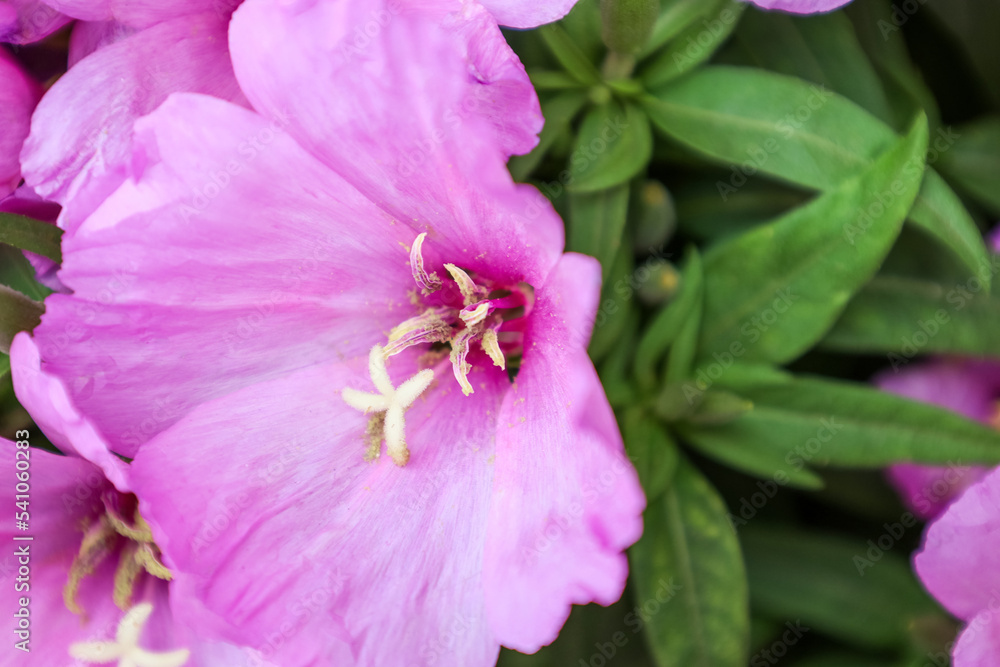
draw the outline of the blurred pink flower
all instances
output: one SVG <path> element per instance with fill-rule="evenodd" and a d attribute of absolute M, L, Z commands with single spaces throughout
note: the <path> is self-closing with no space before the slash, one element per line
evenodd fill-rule
<path fill-rule="evenodd" d="M 994 470 L 970 487 L 928 526 L 923 546 L 914 558 L 916 571 L 926 587 L 950 612 L 966 623 L 953 649 L 952 660 L 953 667 L 993 667 L 1000 663 L 1000 566 L 997 561 L 997 554 L 1000 549 L 1000 470 Z"/>
<path fill-rule="evenodd" d="M 939 359 L 908 366 L 899 370 L 883 372 L 873 380 L 875 384 L 886 391 L 950 409 L 971 419 L 999 427 L 1000 407 L 1000 363 L 959 359 Z M 920 517 L 926 519 L 937 515 L 970 485 L 987 473 L 985 468 L 964 466 L 931 466 L 908 463 L 892 465 L 888 470 L 889 479 L 897 488 L 906 504 Z"/>
<path fill-rule="evenodd" d="M 762 9 L 777 10 L 793 13 L 802 14 L 808 14 L 826 12 L 832 11 L 848 4 L 852 0 L 748 0 Z"/>

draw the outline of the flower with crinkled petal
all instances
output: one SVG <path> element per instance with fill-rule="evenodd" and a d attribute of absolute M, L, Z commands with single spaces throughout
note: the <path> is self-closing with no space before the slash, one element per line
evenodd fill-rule
<path fill-rule="evenodd" d="M 126 176 L 134 120 L 156 109 L 172 92 L 199 92 L 246 105 L 233 74 L 227 35 L 231 16 L 242 0 L 185 0 L 181 2 L 121 2 L 109 0 L 50 0 L 48 4 L 81 20 L 74 26 L 70 49 L 70 70 L 52 87 L 39 106 L 22 157 L 26 182 L 40 195 L 64 206 L 59 225 L 71 232 Z M 392 22 L 405 21 L 414 16 L 435 20 L 451 32 L 464 67 L 465 94 L 453 110 L 451 123 L 462 122 L 470 115 L 489 117 L 504 155 L 527 153 L 536 145 L 542 121 L 538 99 L 523 66 L 506 42 L 493 16 L 480 3 L 455 0 L 429 0 L 418 3 L 393 2 L 323 3 L 324 21 L 337 22 L 339 12 L 352 11 L 359 17 L 354 32 L 343 36 L 338 44 L 342 57 L 363 62 L 378 33 Z"/>
<path fill-rule="evenodd" d="M 952 666 L 957 667 L 993 667 L 1000 663 L 1000 567 L 996 555 L 1000 549 L 1000 470 L 994 470 L 973 484 L 927 527 L 922 548 L 914 557 L 916 572 L 928 590 L 947 610 L 966 623 L 952 651 Z"/>
<path fill-rule="evenodd" d="M 74 294 L 50 296 L 44 321 L 34 332 L 45 371 L 63 379 L 76 405 L 109 437 L 111 449 L 134 459 L 131 478 L 166 562 L 178 571 L 174 607 L 207 631 L 255 648 L 281 665 L 403 665 L 415 660 L 463 667 L 494 664 L 500 644 L 531 652 L 554 639 L 573 604 L 618 600 L 628 574 L 624 550 L 640 536 L 644 499 L 586 348 L 601 285 L 597 261 L 563 251 L 563 224 L 538 190 L 512 182 L 489 118 L 474 114 L 452 123 L 469 90 L 463 47 L 439 21 L 413 14 L 387 23 L 360 59 L 340 49 L 379 3 L 278 3 L 250 0 L 237 12 L 230 33 L 235 72 L 256 113 L 208 96 L 178 94 L 137 124 L 130 177 L 64 243 L 62 279 Z M 292 615 L 292 634 L 280 630 Z"/>
<path fill-rule="evenodd" d="M 872 381 L 883 390 L 943 407 L 1000 429 L 1000 364 L 987 361 L 958 359 L 933 360 L 882 373 Z M 905 502 L 919 516 L 926 519 L 936 516 L 971 484 L 981 478 L 988 470 L 974 466 L 932 466 L 910 463 L 900 463 L 889 467 L 887 474 Z"/>
<path fill-rule="evenodd" d="M 0 463 L 12 473 L 2 481 L 3 501 L 12 508 L 23 509 L 27 518 L 21 528 L 12 521 L 0 525 L 0 538 L 14 550 L 0 562 L 0 574 L 9 612 L 4 623 L 8 636 L 17 637 L 19 618 L 13 615 L 23 597 L 28 596 L 32 632 L 22 637 L 35 665 L 127 664 L 136 667 L 215 667 L 222 664 L 241 664 L 252 658 L 264 665 L 257 653 L 214 640 L 178 622 L 171 610 L 172 573 L 161 560 L 161 554 L 128 483 L 128 466 L 109 452 L 101 434 L 77 411 L 61 382 L 40 369 L 37 350 L 28 335 L 21 333 L 11 346 L 17 360 L 12 366 L 18 398 L 52 442 L 69 455 L 62 456 L 28 446 L 27 439 L 16 443 L 0 439 Z M 27 565 L 29 588 L 16 588 L 19 565 Z M 26 481 L 15 476 L 14 471 L 23 471 Z"/>
<path fill-rule="evenodd" d="M 750 0 L 748 1 L 764 9 L 785 11 L 785 12 L 801 14 L 808 14 L 828 12 L 835 10 L 848 4 L 852 0 Z"/>

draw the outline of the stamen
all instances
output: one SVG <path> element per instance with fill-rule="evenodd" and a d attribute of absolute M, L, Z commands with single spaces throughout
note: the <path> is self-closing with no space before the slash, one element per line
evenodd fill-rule
<path fill-rule="evenodd" d="M 115 573 L 114 581 L 113 600 L 120 609 L 127 611 L 132 605 L 132 595 L 136 579 L 143 569 L 135 555 L 137 550 L 137 542 L 128 542 L 122 550 L 118 566 Z"/>
<path fill-rule="evenodd" d="M 471 370 L 471 366 L 466 360 L 469 349 L 469 344 L 475 335 L 471 329 L 464 329 L 455 336 L 451 343 L 452 347 L 450 358 L 453 368 L 453 372 L 455 377 L 462 389 L 463 394 L 467 396 L 475 392 L 468 378 L 468 374 Z"/>
<path fill-rule="evenodd" d="M 474 306 L 467 306 L 461 310 L 459 316 L 463 321 L 467 327 L 471 328 L 480 323 L 493 311 L 494 307 L 490 301 L 482 301 Z"/>
<path fill-rule="evenodd" d="M 506 361 L 503 353 L 499 345 L 497 333 L 495 329 L 487 329 L 482 336 L 481 344 L 483 349 L 490 357 L 496 366 L 502 370 L 506 370 Z"/>
<path fill-rule="evenodd" d="M 487 291 L 475 283 L 467 273 L 453 264 L 448 263 L 444 265 L 458 286 L 463 296 L 465 306 L 469 306 L 483 298 L 487 295 Z"/>
<path fill-rule="evenodd" d="M 395 355 L 412 345 L 428 343 L 446 342 L 450 339 L 452 331 L 451 325 L 444 317 L 453 311 L 445 307 L 427 310 L 423 313 L 407 320 L 393 328 L 388 337 L 388 343 L 384 349 L 383 353 L 386 358 Z"/>
<path fill-rule="evenodd" d="M 428 274 L 424 267 L 422 255 L 422 246 L 427 234 L 425 232 L 418 235 L 413 243 L 410 254 L 410 264 L 414 280 L 424 295 L 428 295 L 440 289 L 442 285 L 442 281 L 435 272 Z"/>
<path fill-rule="evenodd" d="M 76 597 L 83 579 L 93 573 L 95 569 L 113 550 L 117 543 L 119 536 L 106 518 L 102 516 L 100 520 L 93 524 L 85 533 L 78 552 L 71 565 L 66 585 L 63 590 L 64 605 L 73 613 L 82 616 L 86 616 L 84 610 L 77 601 Z"/>

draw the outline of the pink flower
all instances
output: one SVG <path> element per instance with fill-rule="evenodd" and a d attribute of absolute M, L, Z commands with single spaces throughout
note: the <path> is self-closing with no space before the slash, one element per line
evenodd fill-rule
<path fill-rule="evenodd" d="M 501 644 L 531 652 L 555 638 L 573 603 L 610 603 L 620 597 L 628 570 L 623 550 L 639 538 L 644 500 L 585 346 L 599 295 L 600 271 L 595 260 L 563 252 L 563 224 L 537 190 L 512 183 L 490 115 L 464 112 L 470 84 L 464 46 L 432 15 L 387 21 L 360 57 L 341 48 L 369 18 L 372 7 L 360 2 L 283 7 L 253 0 L 239 10 L 229 31 L 235 71 L 257 114 L 206 95 L 176 95 L 137 124 L 129 178 L 64 243 L 62 279 L 75 293 L 49 297 L 44 321 L 35 331 L 45 371 L 63 379 L 73 400 L 120 454 L 135 458 L 131 477 L 166 563 L 176 572 L 174 610 L 211 633 L 253 647 L 281 664 L 492 665 Z"/>
<path fill-rule="evenodd" d="M 227 29 L 232 6 L 221 7 L 208 0 L 180 2 L 156 3 L 113 3 L 117 11 L 111 12 L 111 2 L 50 2 L 77 17 L 98 23 L 82 21 L 75 24 L 70 52 L 71 69 L 47 91 L 32 119 L 32 127 L 21 157 L 25 180 L 40 196 L 64 206 L 58 223 L 69 232 L 125 179 L 130 152 L 133 121 L 155 109 L 171 93 L 181 91 L 199 92 L 246 104 L 232 71 L 227 45 Z"/>
<path fill-rule="evenodd" d="M 0 0 L 0 42 L 4 42 L 16 44 L 26 44 L 40 40 L 59 29 L 72 19 L 52 7 L 50 3 L 39 0 Z"/>
<path fill-rule="evenodd" d="M 64 205 L 59 225 L 71 232 L 125 178 L 134 121 L 157 107 L 173 92 L 198 92 L 246 105 L 232 72 L 227 36 L 230 16 L 241 0 L 189 0 L 161 3 L 78 0 L 50 0 L 49 4 L 83 21 L 75 25 L 70 50 L 71 70 L 52 87 L 39 106 L 23 156 L 25 180 L 39 195 Z M 535 146 L 542 121 L 538 100 L 521 63 L 507 44 L 494 19 L 479 3 L 462 3 L 457 0 L 436 0 L 411 7 L 394 0 L 387 2 L 322 3 L 315 10 L 333 19 L 348 6 L 357 16 L 353 32 L 342 36 L 340 53 L 364 61 L 366 50 L 386 24 L 416 16 L 430 17 L 452 32 L 466 66 L 467 93 L 456 115 L 481 114 L 491 118 L 504 154 L 526 153 Z M 549 16 L 552 12 L 507 6 L 499 6 L 524 20 Z"/>
<path fill-rule="evenodd" d="M 204 666 L 230 664 L 256 656 L 223 643 L 205 640 L 175 620 L 171 610 L 172 573 L 163 565 L 161 555 L 129 489 L 126 464 L 109 452 L 99 432 L 79 414 L 61 383 L 39 369 L 37 351 L 27 334 L 18 335 L 12 347 L 18 361 L 13 365 L 18 397 L 50 439 L 71 456 L 60 456 L 29 447 L 27 439 L 15 443 L 0 439 L 0 461 L 9 472 L 3 483 L 3 498 L 8 506 L 24 511 L 23 527 L 6 521 L 0 529 L 0 537 L 15 550 L 0 564 L 8 610 L 5 619 L 8 637 L 16 637 L 32 655 L 33 665 L 64 665 L 73 658 L 73 665 L 105 663 L 117 652 L 123 658 L 132 653 L 136 667 Z M 22 620 L 13 613 L 25 605 L 29 610 L 30 633 L 17 634 Z"/>
<path fill-rule="evenodd" d="M 1000 471 L 994 470 L 970 487 L 956 500 L 927 528 L 922 549 L 915 555 L 915 569 L 927 588 L 952 614 L 967 623 L 953 648 L 953 667 L 992 667 L 1000 663 L 1000 567 L 997 562 L 997 554 L 1000 549 Z"/>
<path fill-rule="evenodd" d="M 808 14 L 833 11 L 849 3 L 851 0 L 748 0 L 752 3 L 764 9 L 773 10 L 778 10 L 792 13 L 803 14 Z"/>
<path fill-rule="evenodd" d="M 991 362 L 955 359 L 940 359 L 881 374 L 873 380 L 882 389 L 916 400 L 934 404 L 952 410 L 969 418 L 1000 427 L 997 399 L 1000 394 L 1000 365 Z M 907 463 L 890 466 L 888 473 L 890 481 L 896 486 L 908 506 L 921 518 L 931 518 L 936 516 L 971 484 L 981 478 L 986 472 L 985 468 L 964 466 L 931 466 Z"/>
<path fill-rule="evenodd" d="M 0 201 L 9 196 L 21 182 L 21 170 L 19 160 L 19 153 L 29 130 L 31 114 L 41 95 L 41 88 L 19 65 L 5 49 L 0 48 Z"/>

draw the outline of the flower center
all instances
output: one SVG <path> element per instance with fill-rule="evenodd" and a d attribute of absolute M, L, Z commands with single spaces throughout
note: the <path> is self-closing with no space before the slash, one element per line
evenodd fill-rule
<path fill-rule="evenodd" d="M 433 381 L 435 372 L 431 369 L 447 352 L 454 376 L 466 397 L 475 391 L 467 376 L 472 368 L 467 356 L 475 343 L 502 370 L 515 371 L 523 351 L 522 319 L 533 306 L 533 288 L 524 282 L 512 285 L 490 280 L 466 271 L 453 264 L 443 264 L 451 279 L 442 279 L 437 273 L 426 271 L 422 250 L 427 233 L 420 233 L 414 241 L 410 253 L 410 264 L 416 288 L 411 294 L 413 303 L 424 307 L 421 313 L 406 320 L 392 329 L 384 346 L 375 345 L 369 355 L 369 371 L 378 394 L 367 393 L 348 388 L 342 391 L 342 398 L 352 407 L 366 413 L 373 413 L 365 433 L 368 460 L 377 459 L 384 439 L 388 451 L 397 465 L 404 466 L 409 459 L 404 433 L 404 412 Z M 415 345 L 427 345 L 427 351 L 419 360 L 425 368 L 397 388 L 392 385 L 385 367 L 387 359 Z"/>
<path fill-rule="evenodd" d="M 88 576 L 107 558 L 117 552 L 118 562 L 114 580 L 113 598 L 117 606 L 123 610 L 128 610 L 132 605 L 132 595 L 137 579 L 143 572 L 166 581 L 171 580 L 171 574 L 160 560 L 160 551 L 154 541 L 150 528 L 139 513 L 137 500 L 133 494 L 123 494 L 113 490 L 106 490 L 101 497 L 105 512 L 84 526 L 84 535 L 78 552 L 72 564 L 63 593 L 65 606 L 75 614 L 85 615 L 85 611 L 76 600 L 82 581 Z"/>

